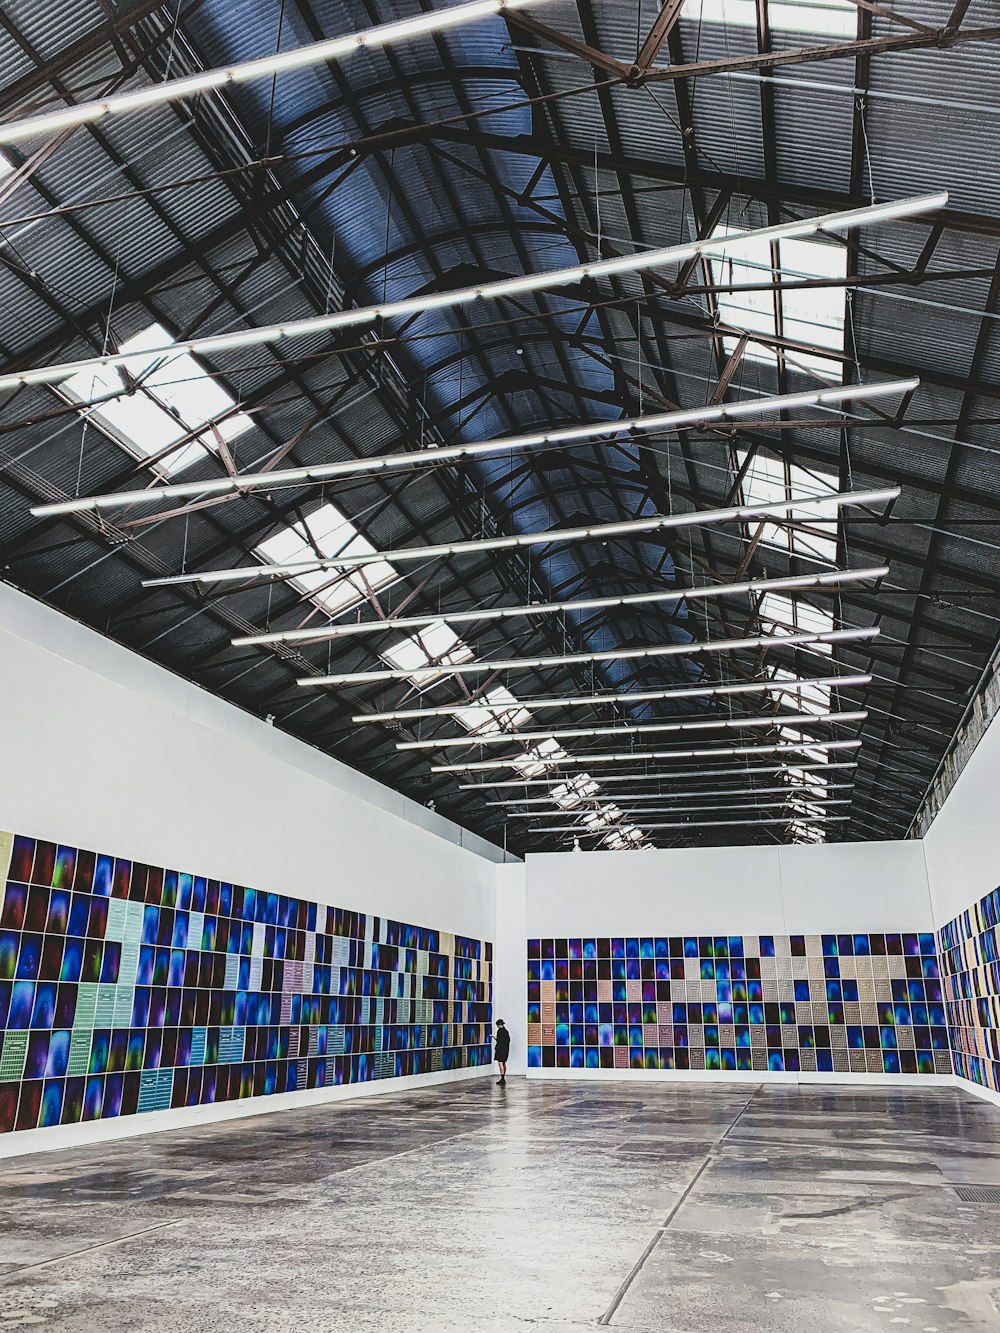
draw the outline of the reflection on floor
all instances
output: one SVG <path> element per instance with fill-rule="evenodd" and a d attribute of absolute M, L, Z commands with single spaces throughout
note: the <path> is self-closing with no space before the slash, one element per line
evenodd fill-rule
<path fill-rule="evenodd" d="M 821 1089 L 511 1082 L 502 1090 L 489 1079 L 140 1138 L 114 1145 L 0 1162 L 0 1327 L 66 1330 L 75 1333 L 309 1333 L 313 1330 L 574 1333 L 603 1324 L 650 1333 L 933 1333 L 1000 1329 L 1000 1205 L 962 1202 L 955 1184 L 1000 1184 L 1000 1112 L 955 1090 Z"/>

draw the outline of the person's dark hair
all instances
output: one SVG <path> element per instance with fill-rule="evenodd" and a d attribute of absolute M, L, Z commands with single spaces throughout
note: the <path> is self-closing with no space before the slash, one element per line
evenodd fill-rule
<path fill-rule="evenodd" d="M 497 1019 L 495 1024 L 499 1027 L 505 1027 L 504 1019 Z"/>

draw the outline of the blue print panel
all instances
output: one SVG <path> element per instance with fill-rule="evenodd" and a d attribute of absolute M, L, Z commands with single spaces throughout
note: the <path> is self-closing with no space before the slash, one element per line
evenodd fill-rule
<path fill-rule="evenodd" d="M 933 933 L 536 939 L 528 942 L 528 1068 L 931 1074 L 951 1072 L 948 1029 Z"/>
<path fill-rule="evenodd" d="M 952 1041 L 954 1070 L 960 1077 L 1000 1093 L 1000 889 L 995 889 L 943 927 L 938 934 L 945 998 Z"/>
<path fill-rule="evenodd" d="M 21 836 L 0 834 L 0 871 L 8 863 L 0 908 L 0 1133 L 305 1089 L 487 1065 L 491 1060 L 492 944 L 486 941 Z"/>

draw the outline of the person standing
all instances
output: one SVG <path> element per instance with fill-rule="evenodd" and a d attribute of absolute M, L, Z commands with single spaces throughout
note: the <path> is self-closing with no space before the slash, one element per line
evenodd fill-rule
<path fill-rule="evenodd" d="M 497 1019 L 497 1030 L 495 1040 L 495 1059 L 499 1066 L 501 1077 L 497 1082 L 498 1086 L 505 1086 L 506 1080 L 506 1070 L 510 1047 L 510 1036 L 503 1019 Z"/>

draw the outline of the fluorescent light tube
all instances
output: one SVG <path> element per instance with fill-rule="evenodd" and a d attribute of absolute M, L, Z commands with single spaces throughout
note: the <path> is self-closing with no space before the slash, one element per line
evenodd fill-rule
<path fill-rule="evenodd" d="M 724 810 L 752 812 L 758 810 L 784 809 L 789 805 L 789 801 L 766 801 L 753 803 L 727 802 L 716 805 L 685 807 L 666 807 L 635 811 L 627 808 L 614 817 L 616 821 L 624 818 L 630 822 L 634 819 L 663 814 L 697 814 Z M 551 808 L 532 812 L 509 812 L 506 819 L 533 820 L 548 818 L 564 818 L 568 820 L 579 820 L 588 813 L 601 814 L 600 806 L 595 805 L 591 811 L 578 808 L 562 811 Z M 848 797 L 828 800 L 818 800 L 821 807 L 850 805 L 851 801 Z"/>
<path fill-rule="evenodd" d="M 696 241 L 688 244 L 647 251 L 611 261 L 596 261 L 592 265 L 504 280 L 452 293 L 454 306 L 480 299 L 491 300 L 515 291 L 543 290 L 574 281 L 590 269 L 596 277 L 608 272 L 608 264 L 615 263 L 615 273 L 674 266 L 698 254 L 717 254 L 751 243 L 768 243 L 809 231 L 843 231 L 887 220 L 923 214 L 941 209 L 949 200 L 946 191 L 876 206 L 823 215 L 809 220 L 782 223 L 766 228 Z M 185 352 L 196 354 L 246 346 L 248 334 L 253 333 L 261 344 L 307 332 L 330 331 L 379 318 L 393 306 L 384 304 L 257 328 L 178 341 L 162 349 L 150 349 L 147 355 L 171 358 Z M 0 376 L 0 389 L 60 381 L 80 373 L 126 364 L 128 354 L 109 353 L 101 356 L 22 371 L 14 371 Z M 444 304 L 445 293 L 428 297 L 438 309 Z"/>
<path fill-rule="evenodd" d="M 670 530 L 737 522 L 751 523 L 768 519 L 780 520 L 815 509 L 838 508 L 892 503 L 900 494 L 899 486 L 870 491 L 837 493 L 712 510 L 703 510 L 631 520 L 458 542 L 317 558 L 310 560 L 272 563 L 202 571 L 142 580 L 142 587 L 156 587 L 294 577 L 319 570 L 359 568 L 374 564 L 420 563 L 431 558 L 452 558 L 494 551 L 615 537 L 628 537 Z"/>
<path fill-rule="evenodd" d="M 506 707 L 511 711 L 522 709 L 529 711 L 587 706 L 616 705 L 630 706 L 639 703 L 663 700 L 752 693 L 783 694 L 817 686 L 825 688 L 863 686 L 871 682 L 871 675 L 830 676 L 783 681 L 765 680 L 733 684 L 712 684 L 620 693 L 519 699 Z M 357 724 L 371 724 L 464 714 L 478 704 L 485 704 L 486 700 L 475 698 L 456 704 L 397 709 L 354 715 L 351 720 Z"/>
<path fill-rule="evenodd" d="M 692 750 L 632 751 L 605 754 L 567 755 L 551 760 L 546 756 L 538 757 L 525 752 L 516 757 L 442 765 L 432 765 L 429 771 L 437 773 L 488 771 L 501 768 L 509 768 L 536 762 L 551 763 L 553 768 L 580 765 L 597 765 L 623 762 L 634 763 L 640 760 L 682 759 L 701 760 L 708 758 L 784 754 L 861 748 L 861 740 L 842 740 L 819 742 L 783 742 L 761 746 L 704 748 Z"/>
<path fill-rule="evenodd" d="M 850 820 L 852 815 L 813 814 L 805 815 L 791 813 L 785 818 L 720 820 L 643 823 L 629 822 L 629 826 L 644 832 L 672 829 L 731 827 L 748 827 L 786 825 L 790 823 L 843 822 Z M 613 826 L 602 826 L 590 828 L 584 825 L 560 826 L 556 825 L 532 829 L 533 833 L 555 833 L 580 835 L 591 834 L 606 837 L 615 831 Z"/>
<path fill-rule="evenodd" d="M 700 586 L 695 588 L 674 587 L 664 592 L 566 600 L 509 607 L 494 607 L 463 611 L 439 611 L 433 614 L 390 617 L 384 620 L 357 621 L 244 636 L 231 639 L 232 646 L 239 647 L 283 643 L 323 642 L 339 638 L 425 627 L 444 619 L 452 625 L 619 607 L 687 601 L 710 600 L 732 595 L 778 593 L 806 589 L 821 590 L 885 577 L 890 570 L 885 566 L 864 569 L 800 575 L 771 579 L 756 579 L 730 584 Z"/>
<path fill-rule="evenodd" d="M 393 668 L 301 678 L 297 682 L 301 687 L 310 688 L 347 684 L 374 683 L 402 680 L 416 684 L 449 676 L 490 673 L 498 670 L 513 671 L 603 661 L 649 659 L 675 656 L 686 657 L 750 648 L 809 647 L 818 644 L 867 640 L 877 637 L 880 631 L 877 626 L 818 632 L 755 636 L 747 638 L 617 649 L 546 657 L 528 657 L 443 664 L 410 670 Z"/>
<path fill-rule="evenodd" d="M 289 485 L 321 484 L 342 477 L 373 474 L 436 465 L 491 454 L 551 449 L 605 436 L 614 437 L 631 432 L 655 433 L 815 405 L 832 407 L 848 401 L 866 402 L 913 392 L 919 385 L 919 379 L 907 379 L 867 385 L 859 384 L 675 411 L 669 413 L 583 425 L 456 445 L 332 463 L 281 469 L 194 482 L 182 482 L 76 498 L 34 506 L 31 511 L 35 517 L 48 517 L 80 512 L 173 502 L 189 498 L 242 493 L 255 489 L 275 489 Z"/>
<path fill-rule="evenodd" d="M 706 768 L 694 771 L 688 769 L 672 770 L 650 770 L 634 773 L 605 773 L 600 780 L 602 789 L 609 784 L 681 780 L 686 781 L 713 781 L 719 777 L 741 777 L 747 779 L 762 775 L 812 771 L 823 774 L 857 769 L 857 761 L 846 761 L 826 763 L 804 763 L 793 761 L 792 765 L 782 764 L 770 766 L 747 765 L 729 768 Z M 516 788 L 561 786 L 574 779 L 569 775 L 560 776 L 479 781 L 458 784 L 458 791 L 483 791 Z M 641 753 L 636 758 L 643 759 Z"/>
<path fill-rule="evenodd" d="M 840 783 L 824 784 L 822 789 L 809 785 L 795 786 L 791 785 L 707 788 L 701 791 L 691 790 L 652 792 L 631 792 L 612 797 L 602 789 L 608 777 L 602 774 L 602 785 L 596 793 L 588 796 L 580 795 L 578 805 L 564 807 L 568 813 L 579 813 L 589 804 L 612 800 L 631 806 L 640 803 L 681 799 L 744 797 L 748 798 L 763 795 L 780 795 L 797 796 L 818 793 L 818 799 L 826 799 L 825 793 L 832 791 L 848 791 L 853 789 L 853 783 Z M 485 808 L 507 809 L 517 806 L 545 806 L 543 813 L 551 811 L 553 804 L 560 804 L 551 792 L 546 796 L 523 797 L 511 797 L 483 803 Z M 564 785 L 567 779 L 560 779 L 557 785 Z M 485 787 L 500 784 L 481 784 Z"/>
<path fill-rule="evenodd" d="M 396 750 L 405 751 L 522 742 L 527 744 L 546 739 L 560 740 L 587 737 L 626 737 L 642 734 L 712 730 L 738 730 L 782 726 L 802 730 L 806 724 L 833 725 L 865 721 L 868 711 L 814 713 L 812 714 L 793 713 L 745 718 L 714 718 L 570 728 L 555 728 L 544 731 L 494 731 L 396 743 Z"/>
<path fill-rule="evenodd" d="M 154 84 L 148 87 L 42 113 L 0 124 L 0 144 L 11 144 L 76 126 L 192 97 L 229 84 L 241 84 L 276 74 L 341 59 L 362 48 L 377 48 L 420 35 L 449 29 L 502 13 L 506 9 L 519 9 L 544 0 L 475 0 L 469 3 L 441 9 L 412 18 L 384 24 L 354 33 L 248 61 Z"/>

